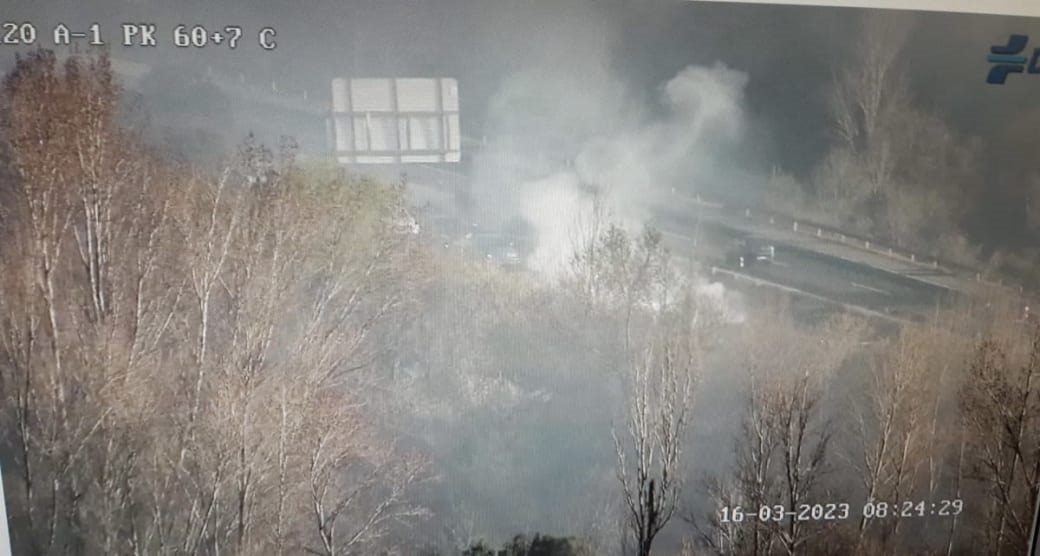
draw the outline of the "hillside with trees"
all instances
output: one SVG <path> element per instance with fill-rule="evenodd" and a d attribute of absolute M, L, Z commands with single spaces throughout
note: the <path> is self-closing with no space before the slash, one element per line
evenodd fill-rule
<path fill-rule="evenodd" d="M 124 124 L 120 88 L 105 58 L 74 58 L 61 65 L 50 52 L 38 51 L 19 60 L 2 84 L 0 227 L 0 457 L 15 554 L 404 554 L 490 556 L 570 556 L 590 554 L 1021 554 L 1040 487 L 1040 330 L 1019 320 L 1011 300 L 992 299 L 939 311 L 928 321 L 890 330 L 848 314 L 802 319 L 783 296 L 757 293 L 737 312 L 665 249 L 660 232 L 620 228 L 605 209 L 585 216 L 566 275 L 553 283 L 466 258 L 414 230 L 403 184 L 383 183 L 296 159 L 291 145 L 268 148 L 247 139 L 215 169 L 165 157 Z M 956 206 L 897 202 L 895 184 L 942 168 L 954 182 L 972 174 L 947 163 L 963 158 L 971 143 L 936 144 L 917 135 L 946 136 L 941 123 L 917 112 L 912 122 L 885 102 L 865 112 L 856 73 L 840 77 L 834 113 L 845 114 L 847 138 L 828 160 L 839 181 L 870 186 L 864 195 L 835 191 L 833 199 L 858 212 L 866 205 L 895 238 L 914 220 L 898 210 L 934 210 L 954 219 Z M 908 142 L 929 155 L 898 159 L 908 151 L 881 137 Z M 865 54 L 883 67 L 890 55 L 882 50 Z M 928 237 L 928 230 L 912 229 L 904 237 Z"/>
<path fill-rule="evenodd" d="M 880 242 L 982 270 L 1032 290 L 1040 286 L 1036 279 L 1039 262 L 1036 246 L 1040 231 L 1037 218 L 1038 194 L 1036 172 L 1024 151 L 1037 139 L 1026 123 L 1034 117 L 1028 113 L 989 133 L 985 140 L 955 122 L 967 119 L 932 107 L 931 98 L 921 91 L 929 86 L 914 77 L 906 56 L 918 45 L 912 41 L 920 28 L 909 15 L 879 11 L 859 17 L 851 43 L 852 59 L 835 65 L 825 94 L 829 125 L 829 144 L 810 175 L 801 181 L 782 173 L 774 175 L 767 186 L 768 203 L 775 209 L 876 239 Z"/>

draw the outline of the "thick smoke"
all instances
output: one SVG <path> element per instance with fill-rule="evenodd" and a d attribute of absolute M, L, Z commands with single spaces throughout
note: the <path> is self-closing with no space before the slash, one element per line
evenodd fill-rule
<path fill-rule="evenodd" d="M 745 130 L 743 98 L 747 75 L 718 63 L 713 67 L 689 66 L 658 88 L 657 102 L 647 107 L 626 95 L 623 81 L 599 72 L 592 78 L 548 76 L 540 81 L 533 72 L 508 82 L 496 99 L 492 116 L 501 124 L 502 135 L 492 140 L 486 152 L 476 163 L 476 199 L 483 222 L 492 225 L 518 216 L 532 226 L 538 242 L 529 262 L 532 269 L 552 278 L 565 271 L 578 232 L 576 225 L 591 215 L 594 194 L 599 195 L 611 217 L 633 233 L 652 220 L 654 208 L 666 202 L 674 189 L 690 190 L 717 171 L 711 161 L 742 138 Z"/>

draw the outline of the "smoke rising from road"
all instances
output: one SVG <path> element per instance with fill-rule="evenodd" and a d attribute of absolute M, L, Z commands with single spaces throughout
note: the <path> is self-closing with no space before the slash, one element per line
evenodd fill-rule
<path fill-rule="evenodd" d="M 632 233 L 653 219 L 653 208 L 667 202 L 673 188 L 688 190 L 717 172 L 711 161 L 721 152 L 737 144 L 747 131 L 742 99 L 748 75 L 719 63 L 711 67 L 688 66 L 659 88 L 659 100 L 656 106 L 645 106 L 625 96 L 622 80 L 603 75 L 581 87 L 567 79 L 552 78 L 539 81 L 527 76 L 509 81 L 493 103 L 504 132 L 476 162 L 475 196 L 480 216 L 490 225 L 519 216 L 534 228 L 538 244 L 529 260 L 531 268 L 551 278 L 565 270 L 574 246 L 577 223 L 591 214 L 594 194 L 598 194 L 611 217 Z"/>

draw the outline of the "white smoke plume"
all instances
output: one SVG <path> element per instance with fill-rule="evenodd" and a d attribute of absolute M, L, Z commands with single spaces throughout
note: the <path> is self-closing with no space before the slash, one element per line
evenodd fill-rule
<path fill-rule="evenodd" d="M 546 178 L 523 184 L 523 194 L 519 196 L 519 215 L 536 230 L 537 243 L 527 262 L 530 269 L 549 277 L 555 277 L 566 269 L 574 249 L 574 240 L 578 232 L 576 224 L 579 219 L 588 216 L 592 209 L 591 198 L 581 190 L 579 176 L 573 172 L 561 172 Z"/>
<path fill-rule="evenodd" d="M 519 216 L 534 228 L 538 243 L 528 262 L 531 268 L 553 279 L 565 271 L 574 248 L 575 224 L 592 210 L 592 191 L 597 191 L 613 218 L 633 233 L 652 219 L 654 207 L 666 202 L 673 187 L 687 189 L 713 174 L 713 156 L 739 141 L 744 133 L 743 92 L 748 76 L 719 64 L 712 67 L 688 66 L 659 88 L 659 106 L 646 107 L 627 99 L 621 82 L 599 73 L 586 83 L 557 74 L 538 80 L 536 72 L 511 80 L 499 95 L 493 113 L 502 124 L 503 134 L 493 140 L 476 166 L 477 202 L 484 222 L 497 223 Z M 661 114 L 655 118 L 644 115 L 655 110 Z"/>

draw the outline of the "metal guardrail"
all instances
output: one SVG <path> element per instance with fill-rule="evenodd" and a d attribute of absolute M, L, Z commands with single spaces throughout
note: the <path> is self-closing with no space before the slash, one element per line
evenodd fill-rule
<path fill-rule="evenodd" d="M 982 271 L 959 264 L 941 260 L 937 257 L 921 255 L 910 250 L 893 247 L 884 243 L 857 235 L 848 233 L 803 219 L 799 219 L 758 209 L 732 207 L 722 203 L 703 200 L 699 194 L 690 199 L 695 203 L 728 211 L 750 221 L 761 223 L 765 222 L 774 227 L 836 243 L 917 266 L 921 268 L 945 272 L 952 276 L 973 276 L 975 283 L 1002 290 L 1007 294 L 1026 296 L 1027 292 L 1022 286 L 1014 287 L 999 279 L 995 281 L 987 278 Z"/>
<path fill-rule="evenodd" d="M 864 238 L 850 235 L 820 226 L 791 219 L 792 231 L 813 235 L 818 238 L 830 241 L 917 266 L 921 268 L 944 272 L 952 276 L 962 276 L 967 275 L 970 280 L 974 274 L 974 281 L 982 285 L 1003 290 L 1010 295 L 1025 295 L 1025 289 L 1021 286 L 1015 287 L 1005 283 L 1002 279 L 991 280 L 984 276 L 983 272 L 962 265 L 940 261 L 939 257 L 929 256 L 920 256 L 912 251 L 893 247 Z M 770 216 L 770 224 L 777 225 L 775 216 Z"/>

